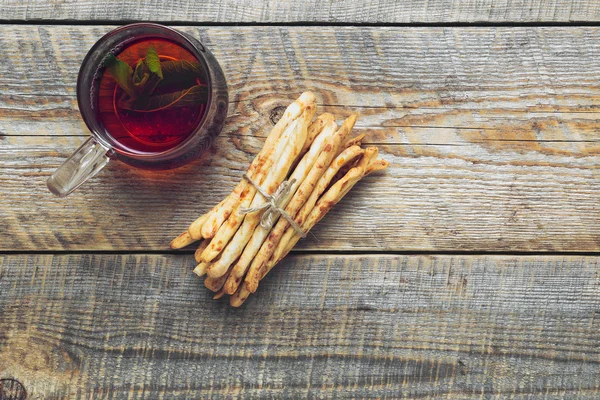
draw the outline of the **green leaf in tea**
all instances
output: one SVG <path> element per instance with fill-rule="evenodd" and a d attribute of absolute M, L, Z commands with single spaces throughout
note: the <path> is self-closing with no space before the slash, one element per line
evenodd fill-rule
<path fill-rule="evenodd" d="M 143 86 L 149 77 L 150 75 L 149 71 L 146 66 L 143 60 L 139 60 L 137 63 L 133 73 L 133 82 L 136 87 L 138 87 Z"/>
<path fill-rule="evenodd" d="M 161 65 L 164 77 L 159 86 L 164 86 L 185 84 L 196 85 L 196 79 L 200 79 L 200 83 L 207 83 L 206 75 L 200 64 L 196 62 L 192 62 L 185 60 L 172 60 L 167 61 L 163 61 Z"/>
<path fill-rule="evenodd" d="M 145 97 L 152 95 L 154 91 L 158 85 L 162 80 L 158 75 L 152 74 L 151 74 L 148 79 L 147 81 L 142 89 L 142 96 L 147 96 Z"/>
<path fill-rule="evenodd" d="M 132 99 L 122 100 L 118 101 L 118 106 L 124 109 L 140 112 L 153 112 L 174 107 L 182 107 L 202 103 L 206 103 L 208 98 L 208 87 L 205 85 L 196 85 L 190 88 L 171 93 L 140 98 L 136 100 Z"/>
<path fill-rule="evenodd" d="M 156 49 L 152 46 L 150 46 L 146 53 L 145 59 L 145 63 L 148 68 L 150 72 L 156 75 L 161 79 L 163 78 L 163 73 L 161 67 L 161 63 L 158 55 Z"/>
<path fill-rule="evenodd" d="M 133 82 L 132 78 L 133 72 L 132 68 L 128 64 L 117 58 L 111 52 L 104 58 L 104 64 L 108 71 L 110 75 L 114 78 L 116 82 L 131 98 L 136 99 L 137 95 L 135 91 Z"/>
<path fill-rule="evenodd" d="M 169 60 L 161 63 L 162 70 L 164 75 L 175 75 L 179 76 L 183 75 L 192 78 L 203 78 L 205 74 L 200 64 L 196 62 L 192 62 L 185 60 Z"/>
<path fill-rule="evenodd" d="M 152 95 L 154 91 L 163 78 L 163 74 L 160 59 L 155 48 L 152 46 L 147 49 L 143 65 L 144 71 L 149 75 L 147 79 L 141 78 L 140 82 L 144 81 L 137 90 L 143 96 L 148 96 Z M 135 79 L 135 72 L 134 74 L 134 81 Z"/>

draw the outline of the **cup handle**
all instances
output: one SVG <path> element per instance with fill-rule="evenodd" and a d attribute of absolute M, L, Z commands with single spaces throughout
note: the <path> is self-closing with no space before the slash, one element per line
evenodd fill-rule
<path fill-rule="evenodd" d="M 54 194 L 60 197 L 64 197 L 71 193 L 80 186 L 87 180 L 95 175 L 108 163 L 109 159 L 107 154 L 110 150 L 98 142 L 94 137 L 90 137 L 53 173 L 47 181 L 48 189 Z"/>

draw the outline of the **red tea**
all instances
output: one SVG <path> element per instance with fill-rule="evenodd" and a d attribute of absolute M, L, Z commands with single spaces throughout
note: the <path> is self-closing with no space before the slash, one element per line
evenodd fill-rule
<path fill-rule="evenodd" d="M 150 38 L 135 42 L 124 49 L 114 57 L 109 54 L 110 59 L 100 81 L 98 99 L 98 108 L 99 118 L 109 133 L 123 148 L 136 153 L 157 153 L 173 148 L 182 142 L 192 134 L 201 121 L 206 108 L 207 84 L 203 70 L 198 61 L 189 51 L 177 44 L 166 39 Z"/>

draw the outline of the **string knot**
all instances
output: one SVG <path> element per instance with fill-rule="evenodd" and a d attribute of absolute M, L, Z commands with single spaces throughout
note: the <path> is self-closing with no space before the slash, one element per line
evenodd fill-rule
<path fill-rule="evenodd" d="M 292 187 L 295 183 L 295 179 L 283 181 L 272 196 L 264 190 L 246 174 L 242 176 L 267 200 L 262 204 L 254 207 L 244 208 L 240 210 L 241 214 L 246 214 L 260 211 L 264 211 L 261 217 L 260 224 L 264 229 L 269 230 L 271 229 L 277 216 L 281 215 L 292 227 L 294 230 L 304 238 L 306 234 L 293 218 L 290 217 L 281 206 L 281 204 L 290 192 Z"/>

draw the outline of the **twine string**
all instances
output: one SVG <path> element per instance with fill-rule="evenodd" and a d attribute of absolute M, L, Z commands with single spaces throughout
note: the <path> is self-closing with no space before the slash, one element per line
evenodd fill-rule
<path fill-rule="evenodd" d="M 267 200 L 264 203 L 254 207 L 244 208 L 240 210 L 241 214 L 246 214 L 264 210 L 260 222 L 261 227 L 267 230 L 271 229 L 277 216 L 282 216 L 302 238 L 306 237 L 306 233 L 303 230 L 285 211 L 281 206 L 281 204 L 290 192 L 292 187 L 295 182 L 295 179 L 283 181 L 279 186 L 273 195 L 269 194 L 246 174 L 244 174 L 244 178 Z"/>

